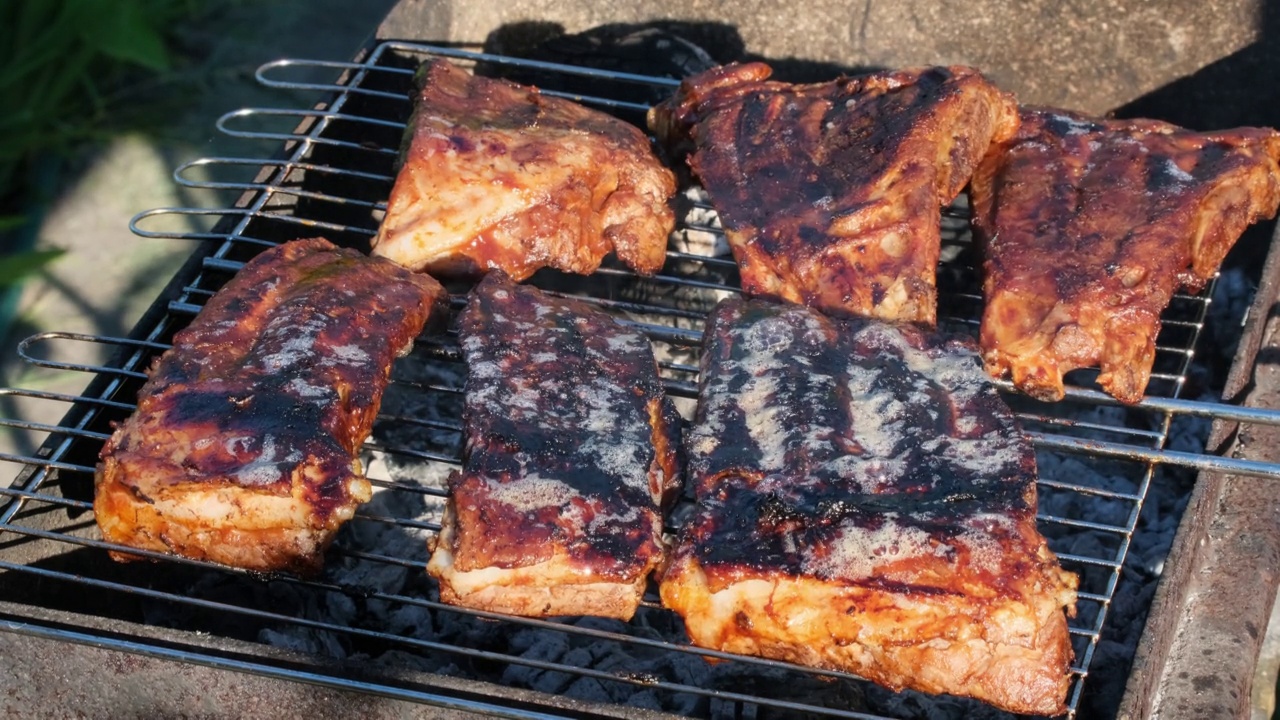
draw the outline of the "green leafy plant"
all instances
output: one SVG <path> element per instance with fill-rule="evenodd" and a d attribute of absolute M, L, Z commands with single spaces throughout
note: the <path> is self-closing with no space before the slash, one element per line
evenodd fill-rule
<path fill-rule="evenodd" d="M 21 252 L 0 257 L 0 290 L 16 285 L 21 280 L 38 270 L 62 255 L 65 251 L 58 249 L 42 250 Z"/>
<path fill-rule="evenodd" d="M 5 98 L 5 111 L 0 113 L 0 339 L 6 335 L 17 306 L 21 281 L 60 257 L 64 251 L 57 249 L 35 249 L 36 228 L 59 183 L 61 159 L 74 155 L 86 142 L 103 139 L 130 125 L 136 117 L 120 111 L 130 93 L 140 87 L 151 87 L 171 76 L 173 60 L 164 35 L 175 22 L 194 16 L 202 4 L 197 0 L 0 0 L 0 97 Z"/>
<path fill-rule="evenodd" d="M 0 207 L 7 215 L 25 201 L 17 197 L 20 181 L 28 165 L 51 153 L 66 153 L 79 142 L 105 136 L 109 131 L 112 102 L 128 75 L 164 73 L 173 65 L 163 33 L 178 18 L 193 14 L 199 4 L 193 0 L 4 0 L 0 5 L 0 79 L 0 92 L 8 109 L 0 115 Z"/>
<path fill-rule="evenodd" d="M 5 98 L 6 111 L 0 114 L 0 335 L 16 304 L 17 283 L 64 254 L 58 249 L 34 250 L 35 224 L 42 215 L 40 208 L 49 202 L 58 172 L 49 172 L 50 164 L 74 153 L 83 143 L 104 138 L 120 128 L 119 101 L 137 81 L 167 77 L 173 64 L 164 33 L 177 20 L 193 16 L 201 4 L 196 0 L 0 0 L 0 96 Z"/>

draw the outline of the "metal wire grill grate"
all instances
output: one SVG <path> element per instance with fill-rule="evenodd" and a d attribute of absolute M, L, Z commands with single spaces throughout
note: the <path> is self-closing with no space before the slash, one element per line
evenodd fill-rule
<path fill-rule="evenodd" d="M 341 63 L 282 60 L 262 66 L 257 78 L 268 87 L 328 93 L 330 100 L 311 110 L 243 109 L 218 119 L 221 132 L 261 145 L 263 157 L 216 157 L 188 163 L 174 173 L 181 186 L 243 193 L 232 208 L 165 208 L 139 214 L 132 224 L 137 235 L 209 241 L 214 245 L 159 316 L 128 339 L 47 332 L 22 342 L 19 352 L 32 364 L 93 377 L 83 396 L 5 388 L 0 393 L 68 406 L 61 426 L 0 419 L 0 424 L 45 433 L 49 439 L 35 456 L 0 455 L 18 474 L 11 487 L 0 489 L 1 537 L 46 544 L 48 557 L 87 548 L 95 561 L 69 570 L 56 563 L 22 563 L 0 558 L 5 575 L 122 597 L 116 616 L 273 642 L 285 638 L 337 638 L 337 655 L 420 657 L 426 670 L 523 683 L 529 672 L 563 674 L 569 681 L 595 680 L 618 702 L 617 686 L 655 694 L 657 707 L 706 716 L 753 716 L 763 710 L 861 718 L 875 717 L 874 690 L 852 676 L 692 648 L 652 591 L 632 624 L 516 619 L 439 605 L 423 576 L 427 538 L 437 531 L 443 476 L 459 462 L 461 366 L 453 335 L 420 339 L 412 356 L 398 365 L 364 459 L 379 496 L 342 533 L 323 579 L 253 578 L 205 563 L 134 551 L 163 562 L 150 574 L 104 561 L 107 549 L 88 520 L 94 459 L 113 422 L 126 417 L 150 362 L 225 281 L 261 248 L 289 239 L 321 234 L 340 244 L 366 248 L 382 216 L 409 103 L 407 93 L 414 67 L 431 55 L 447 56 L 480 72 L 518 79 L 634 121 L 675 81 L 553 65 L 404 43 L 383 43 L 362 62 Z M 1179 400 L 1205 320 L 1212 288 L 1197 296 L 1179 295 L 1165 316 L 1148 399 L 1135 408 L 1121 408 L 1093 387 L 1094 372 L 1075 373 L 1065 402 L 1049 405 L 1007 395 L 1041 453 L 1041 528 L 1067 568 L 1081 575 L 1079 613 L 1070 626 L 1076 658 L 1069 704 L 1074 717 L 1149 487 L 1163 469 L 1209 469 L 1280 478 L 1280 466 L 1167 449 L 1171 423 L 1179 414 L 1277 424 L 1280 413 Z M 678 200 L 683 215 L 662 273 L 644 281 L 610 264 L 587 280 L 544 271 L 532 280 L 552 291 L 582 296 L 645 330 L 654 341 L 670 394 L 695 398 L 696 355 L 703 315 L 716 298 L 736 291 L 736 267 L 716 246 L 724 244 L 714 213 L 698 188 L 688 187 Z M 943 211 L 944 262 L 939 274 L 940 315 L 951 330 L 974 332 L 981 305 L 963 205 Z M 509 640 L 467 643 L 498 624 L 514 637 L 533 629 L 569 643 L 600 642 L 643 660 L 617 665 L 569 652 L 549 661 Z M 435 690 L 275 665 L 265 660 L 242 669 L 440 704 L 471 707 Z M 102 343 L 117 349 L 114 361 L 101 365 L 71 364 L 47 358 L 59 343 Z M 798 696 L 756 684 L 756 693 L 740 692 L 739 671 L 786 678 L 779 687 L 818 675 L 837 680 Z M 210 655 L 107 640 L 90 632 L 61 631 L 61 637 L 209 664 L 224 662 Z M 290 82 L 291 73 L 321 69 L 343 74 L 336 83 Z M 51 530 L 32 520 L 55 509 L 78 521 Z M 687 671 L 705 656 L 727 660 L 711 674 Z M 484 711 L 532 717 L 534 707 L 483 707 Z M 431 618 L 427 626 L 404 627 L 397 614 Z M 357 607 L 354 611 L 313 612 L 306 603 Z M 178 231 L 148 227 L 175 219 L 191 226 Z M 191 229 L 205 216 L 218 220 L 212 229 Z M 303 647 L 324 654 L 323 640 Z"/>

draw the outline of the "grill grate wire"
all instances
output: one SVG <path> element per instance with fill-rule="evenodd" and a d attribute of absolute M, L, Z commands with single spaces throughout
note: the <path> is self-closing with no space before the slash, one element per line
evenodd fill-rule
<path fill-rule="evenodd" d="M 229 112 L 216 122 L 221 132 L 277 151 L 276 157 L 232 156 L 193 160 L 173 172 L 183 187 L 246 193 L 236 208 L 160 208 L 138 214 L 130 225 L 139 236 L 211 241 L 217 244 L 160 319 L 133 339 L 49 332 L 21 342 L 18 353 L 34 366 L 98 377 L 92 396 L 7 388 L 0 393 L 65 405 L 70 412 L 60 427 L 0 418 L 0 425 L 45 433 L 49 437 L 38 456 L 0 454 L 0 462 L 20 468 L 12 487 L 0 488 L 0 538 L 18 536 L 68 549 L 120 550 L 90 532 L 48 531 L 23 521 L 35 509 L 91 512 L 91 501 L 66 494 L 67 478 L 91 478 L 96 450 L 107 437 L 106 419 L 127 415 L 146 367 L 217 289 L 258 250 L 286 239 L 324 234 L 340 244 L 366 247 L 384 210 L 400 133 L 410 108 L 406 91 L 414 66 L 430 56 L 444 56 L 491 71 L 538 72 L 544 91 L 636 119 L 648 105 L 630 100 L 636 87 L 670 91 L 676 81 L 536 62 L 401 42 L 378 44 L 363 62 L 274 61 L 257 70 L 258 81 L 271 88 L 324 92 L 332 100 L 311 110 L 252 108 Z M 1091 497 L 1118 509 L 1110 519 L 1042 511 L 1038 522 L 1065 566 L 1081 575 L 1080 614 L 1069 624 L 1076 655 L 1068 714 L 1074 718 L 1149 488 L 1165 470 L 1208 470 L 1280 479 L 1280 465 L 1168 449 L 1171 425 L 1177 417 L 1217 418 L 1250 423 L 1280 424 L 1280 412 L 1180 399 L 1209 307 L 1212 285 L 1199 296 L 1178 295 L 1164 320 L 1148 399 L 1127 409 L 1096 389 L 1088 370 L 1073 375 L 1065 401 L 1050 406 L 1013 395 L 1007 381 L 1001 384 L 1043 458 L 1061 454 L 1130 478 L 1132 490 L 1116 489 L 1070 475 L 1043 474 L 1040 494 Z M 540 660 L 358 626 L 289 615 L 242 602 L 216 600 L 80 573 L 0 560 L 4 572 L 283 626 L 305 627 L 414 652 L 437 653 L 706 698 L 704 715 L 729 705 L 734 716 L 750 715 L 758 708 L 856 718 L 877 718 L 881 715 L 658 678 Z M 695 648 L 624 627 L 618 630 L 458 609 L 421 597 L 282 575 L 269 580 L 319 593 L 343 595 L 460 618 L 479 618 L 668 653 L 710 657 L 799 677 L 817 675 L 862 683 L 846 673 L 800 669 L 786 663 Z M 696 364 L 687 358 L 699 341 L 702 310 L 679 307 L 660 292 L 657 301 L 603 292 L 585 298 L 642 329 L 672 357 L 662 363 L 668 392 L 679 398 L 696 397 Z M 695 187 L 686 193 L 688 209 L 706 218 L 680 225 L 665 269 L 647 283 L 667 293 L 735 293 L 733 260 L 690 250 L 697 240 L 720 237 L 718 222 Z M 981 303 L 964 231 L 966 210 L 960 206 L 943 212 L 945 270 L 959 280 L 940 280 L 941 314 L 951 329 L 974 332 Z M 384 407 L 378 425 L 419 429 L 448 439 L 412 446 L 376 435 L 364 448 L 371 459 L 400 459 L 444 466 L 457 465 L 461 442 L 459 419 L 423 417 Z M 371 682 L 248 659 L 238 669 L 453 707 L 468 707 L 466 701 L 391 682 Z M 59 630 L 57 637 L 216 666 L 236 663 L 210 655 Z M 345 530 L 333 552 L 344 561 L 421 571 L 427 552 L 405 557 L 354 546 Z M 103 364 L 67 363 L 46 358 L 39 350 L 79 341 L 117 348 L 114 362 Z M 390 390 L 457 401 L 460 374 L 423 381 L 406 377 L 398 366 Z M 365 507 L 352 523 L 388 526 L 424 537 L 440 529 L 435 521 L 385 514 Z M 460 367 L 455 337 L 421 338 L 413 353 L 429 365 Z M 380 491 L 441 499 L 442 489 L 371 472 L 371 480 Z M 588 79 L 620 96 L 590 96 L 546 90 L 556 77 Z M 230 575 L 238 572 L 195 560 L 129 550 L 170 567 Z M 291 70 L 320 68 L 343 73 L 336 83 L 293 82 L 285 78 Z M 222 221 L 212 230 L 148 230 L 149 222 L 162 218 L 195 226 L 205 217 Z M 1070 552 L 1069 541 L 1082 530 L 1102 539 L 1088 552 Z M 519 717 L 539 717 L 536 707 L 483 706 L 484 711 Z M 638 615 L 645 619 L 666 613 L 650 591 Z M 608 265 L 597 276 L 626 283 L 634 276 Z M 249 180 L 215 179 L 234 172 L 257 174 Z M 282 120 L 297 127 L 285 132 L 269 128 Z"/>

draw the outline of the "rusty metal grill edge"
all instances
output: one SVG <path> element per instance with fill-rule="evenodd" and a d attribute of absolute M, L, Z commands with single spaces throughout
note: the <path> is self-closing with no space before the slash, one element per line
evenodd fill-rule
<path fill-rule="evenodd" d="M 368 108 L 402 104 L 401 117 L 407 115 L 408 99 L 403 89 L 414 65 L 431 55 L 488 68 L 587 78 L 619 91 L 620 98 L 549 92 L 632 117 L 648 105 L 625 99 L 631 87 L 671 88 L 675 81 L 556 65 L 401 42 L 376 44 L 364 59 L 347 63 L 282 60 L 263 65 L 256 77 L 268 87 L 330 93 L 330 100 L 310 110 L 244 109 L 222 116 L 216 126 L 231 136 L 267 143 L 262 157 L 216 157 L 190 162 L 175 170 L 175 182 L 188 187 L 242 192 L 234 208 L 164 208 L 140 213 L 131 225 L 141 237 L 173 237 L 205 242 L 206 247 L 165 305 L 126 339 L 46 332 L 23 341 L 19 353 L 35 366 L 93 375 L 89 390 L 81 397 L 10 388 L 0 392 L 69 405 L 67 417 L 58 428 L 0 418 L 0 424 L 49 434 L 37 456 L 0 455 L 0 462 L 20 467 L 14 484 L 0 490 L 0 539 L 16 536 L 66 549 L 89 548 L 103 556 L 111 546 L 90 533 L 51 532 L 22 520 L 36 506 L 80 514 L 91 510 L 91 503 L 60 492 L 63 477 L 92 477 L 92 452 L 105 438 L 101 415 L 127 413 L 148 362 L 249 256 L 283 238 L 322 234 L 357 245 L 371 237 L 383 210 L 402 120 L 368 112 Z M 1180 415 L 1270 425 L 1280 424 L 1280 411 L 1180 399 L 1207 310 L 1211 288 L 1196 297 L 1179 296 L 1165 320 L 1150 397 L 1119 420 L 1115 402 L 1089 385 L 1090 373 L 1078 374 L 1064 404 L 1049 406 L 1012 397 L 1030 436 L 1042 452 L 1069 453 L 1088 461 L 1126 467 L 1133 478 L 1133 490 L 1115 491 L 1068 478 L 1043 477 L 1040 492 L 1090 495 L 1121 505 L 1123 522 L 1041 513 L 1038 520 L 1052 541 L 1080 528 L 1103 534 L 1111 542 L 1093 553 L 1058 552 L 1065 565 L 1083 575 L 1080 616 L 1070 626 L 1077 656 L 1069 702 L 1074 717 L 1145 498 L 1159 467 L 1280 478 L 1280 464 L 1167 449 L 1171 422 Z M 140 595 L 216 613 L 243 615 L 282 624 L 299 624 L 416 651 L 451 653 L 680 693 L 692 693 L 743 706 L 861 718 L 881 716 L 651 678 L 630 678 L 595 669 L 503 656 L 411 637 L 293 617 L 252 606 L 190 597 L 47 567 L 0 560 L 0 570 L 29 579 L 68 583 L 108 593 Z M 6 619 L 4 628 L 160 657 L 258 673 L 462 709 L 520 717 L 542 716 L 536 706 L 488 704 L 440 693 L 245 659 L 236 660 L 139 641 L 106 638 L 87 629 L 53 628 Z M 299 587 L 509 623 L 790 671 L 850 679 L 845 673 L 796 669 L 783 663 L 703 650 L 632 634 L 454 609 L 424 598 L 352 589 L 321 580 L 282 579 Z M 735 292 L 722 278 L 734 268 L 731 260 L 690 251 L 690 235 L 713 239 L 719 232 L 715 220 L 678 228 L 666 269 L 651 282 L 672 287 Z M 588 299 L 640 326 L 658 344 L 685 349 L 698 343 L 698 312 L 625 298 L 598 296 Z M 964 208 L 944 211 L 943 226 L 952 271 L 970 278 L 942 291 L 951 328 L 972 331 L 981 299 L 972 288 L 972 268 L 965 267 Z M 100 342 L 116 348 L 115 361 L 101 365 L 70 364 L 44 359 L 38 351 L 45 343 Z M 374 457 L 403 456 L 431 463 L 457 463 L 457 453 L 372 442 L 366 448 Z M 694 397 L 696 366 L 675 360 L 663 364 L 668 390 L 677 397 Z M 336 553 L 353 561 L 399 565 L 419 572 L 426 557 L 395 557 L 340 546 Z M 160 217 L 190 219 L 199 215 L 220 219 L 214 229 L 177 232 L 145 229 L 148 222 Z M 416 352 L 439 364 L 458 362 L 448 336 L 421 340 Z M 355 522 L 392 524 L 418 533 L 439 530 L 432 522 L 382 516 L 364 509 Z M 408 423 L 438 432 L 458 433 L 458 422 L 383 413 L 379 422 Z M 276 76 L 298 69 L 329 69 L 343 74 L 336 83 L 293 82 Z M 370 478 L 384 491 L 443 496 L 442 491 L 387 477 Z M 457 394 L 457 384 L 414 382 L 398 376 L 393 381 L 427 393 Z M 199 173 L 240 169 L 258 173 L 246 181 L 192 178 Z M 209 564 L 150 553 L 138 553 L 174 565 L 224 571 Z M 383 139 L 374 143 L 353 141 L 351 128 L 357 126 Z M 689 207 L 710 210 L 695 188 L 684 188 Z M 292 130 L 254 129 L 282 118 L 297 126 Z M 665 613 L 650 594 L 641 613 Z M 601 274 L 629 280 L 624 270 L 606 267 Z M 336 163 L 323 156 L 332 150 L 350 163 Z M 710 279 L 688 269 L 712 269 Z"/>

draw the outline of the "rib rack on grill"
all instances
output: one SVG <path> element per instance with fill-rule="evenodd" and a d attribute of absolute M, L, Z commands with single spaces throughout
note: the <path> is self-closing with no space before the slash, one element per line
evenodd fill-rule
<path fill-rule="evenodd" d="M 663 602 L 683 615 L 690 638 L 701 646 L 850 671 L 891 687 L 971 696 L 1015 712 L 1054 714 L 1063 712 L 1072 655 L 1064 606 L 1074 611 L 1076 576 L 1063 571 L 1036 528 L 1035 452 L 982 370 L 970 341 L 944 338 L 914 328 L 861 320 L 835 321 L 804 307 L 732 299 L 719 305 L 706 330 L 698 414 L 688 436 L 689 476 L 699 505 L 660 584 Z"/>
<path fill-rule="evenodd" d="M 165 551 L 254 570 L 318 571 L 323 551 L 339 528 L 372 493 L 355 455 L 372 428 L 395 355 L 407 351 L 434 309 L 448 297 L 437 282 L 390 263 L 314 239 L 290 242 L 261 253 L 221 289 L 157 361 L 140 393 L 137 410 L 106 442 L 96 474 L 95 516 L 105 540 L 138 548 Z M 116 553 L 118 561 L 137 557 Z"/>
<path fill-rule="evenodd" d="M 1160 315 L 1179 286 L 1195 293 L 1213 276 L 1225 255 L 1249 223 L 1275 214 L 1280 198 L 1280 135 L 1273 130 L 1248 128 L 1200 134 L 1153 120 L 1096 120 L 1060 110 L 1024 108 L 1019 133 L 992 151 L 973 176 L 974 229 L 985 244 L 985 307 L 981 328 L 981 347 L 987 368 L 996 378 L 1011 372 L 1016 387 L 1042 400 L 1058 400 L 1064 396 L 1063 375 L 1072 369 L 1101 365 L 1098 383 L 1113 396 L 1131 404 L 1141 400 L 1152 370 Z"/>
<path fill-rule="evenodd" d="M 463 471 L 452 476 L 444 520 L 427 570 L 439 580 L 442 600 L 479 609 L 535 616 L 588 614 L 629 619 L 637 608 L 649 574 L 664 558 L 661 509 L 672 502 L 678 486 L 679 419 L 662 389 L 649 340 L 642 332 L 624 326 L 580 300 L 556 299 L 535 288 L 515 284 L 497 270 L 477 286 L 460 321 L 461 344 L 468 364 L 465 406 L 466 451 Z"/>
<path fill-rule="evenodd" d="M 810 85 L 766 81 L 771 69 L 760 62 L 713 69 L 685 81 L 674 96 L 650 111 L 649 126 L 677 152 L 692 146 L 688 163 L 710 193 L 741 271 L 743 289 L 750 295 L 775 297 L 816 307 L 823 312 L 934 324 L 936 317 L 936 271 L 940 250 L 939 207 L 955 198 L 992 142 L 1007 139 L 1017 128 L 1016 103 L 969 67 L 945 67 L 887 72 Z"/>
<path fill-rule="evenodd" d="M 447 274 L 469 274 L 499 267 L 519 281 L 544 266 L 585 274 L 593 272 L 610 250 L 639 273 L 652 274 L 662 266 L 674 216 L 667 202 L 675 190 L 674 175 L 660 164 L 640 129 L 601 112 L 506 81 L 474 76 L 439 58 L 425 64 L 419 72 L 420 89 L 405 138 L 401 168 L 390 195 L 386 215 L 373 244 L 373 252 L 412 269 Z"/>

